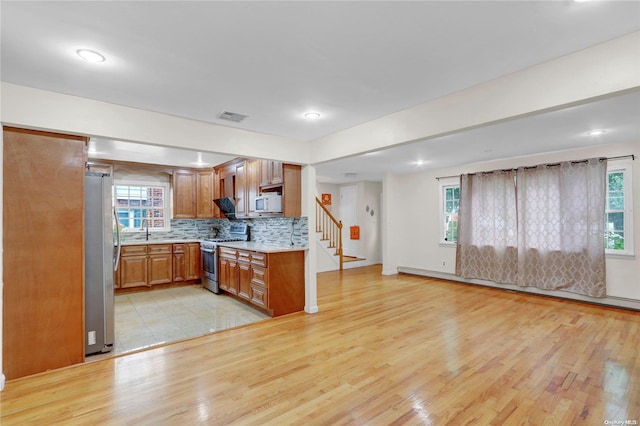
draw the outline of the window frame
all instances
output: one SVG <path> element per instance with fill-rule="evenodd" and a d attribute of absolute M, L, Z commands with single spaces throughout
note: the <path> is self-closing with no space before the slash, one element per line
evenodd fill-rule
<path fill-rule="evenodd" d="M 630 238 L 625 238 L 625 250 L 620 250 L 610 249 L 605 247 L 605 253 L 607 257 L 631 257 L 635 256 L 634 246 L 633 213 L 633 201 L 632 196 L 633 192 L 632 187 L 633 182 L 632 175 L 632 163 L 629 161 L 622 161 L 612 164 L 610 162 L 607 166 L 606 197 L 605 217 L 610 212 L 609 205 L 609 174 L 623 172 L 623 181 L 624 207 L 622 211 L 624 215 L 624 232 L 625 236 L 630 236 Z M 608 230 L 605 227 L 605 232 Z"/>
<path fill-rule="evenodd" d="M 115 179 L 113 186 L 113 195 L 116 212 L 118 212 L 117 199 L 117 186 L 162 187 L 164 193 L 163 200 L 163 204 L 162 208 L 164 212 L 164 227 L 161 228 L 157 227 L 149 227 L 148 229 L 149 233 L 168 232 L 171 230 L 171 214 L 169 201 L 170 193 L 170 186 L 168 182 L 151 181 L 131 179 Z M 145 233 L 147 228 L 130 228 L 123 228 L 123 232 L 130 233 Z"/>
<path fill-rule="evenodd" d="M 441 246 L 454 247 L 457 245 L 457 241 L 451 241 L 445 240 L 445 220 L 447 215 L 445 211 L 446 207 L 446 203 L 445 190 L 448 188 L 460 188 L 460 178 L 451 178 L 449 179 L 441 179 L 439 182 L 439 243 Z"/>

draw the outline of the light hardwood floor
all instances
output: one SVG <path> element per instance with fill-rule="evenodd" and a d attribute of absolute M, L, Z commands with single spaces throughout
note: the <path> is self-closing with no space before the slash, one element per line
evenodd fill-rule
<path fill-rule="evenodd" d="M 529 425 L 601 425 L 610 422 L 640 421 L 640 313 L 405 275 L 381 276 L 379 266 L 318 274 L 319 314 L 294 314 L 146 351 L 67 368 L 9 382 L 0 396 L 1 425 L 26 424 L 177 424 L 334 425 L 338 424 Z"/>

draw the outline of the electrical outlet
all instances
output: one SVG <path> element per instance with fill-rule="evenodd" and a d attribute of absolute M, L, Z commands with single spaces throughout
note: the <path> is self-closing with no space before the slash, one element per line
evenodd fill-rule
<path fill-rule="evenodd" d="M 442 265 L 445 266 L 446 266 L 446 261 L 442 261 Z"/>
<path fill-rule="evenodd" d="M 92 345 L 96 344 L 96 333 L 95 331 L 91 331 L 89 332 L 88 333 L 88 345 Z"/>

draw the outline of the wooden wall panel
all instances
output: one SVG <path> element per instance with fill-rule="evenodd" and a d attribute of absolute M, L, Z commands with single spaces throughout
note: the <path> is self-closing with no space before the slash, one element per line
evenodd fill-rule
<path fill-rule="evenodd" d="M 3 202 L 4 207 L 3 240 L 3 367 L 6 378 L 12 379 L 84 361 L 84 280 L 83 275 L 84 243 L 84 156 L 85 138 L 4 127 L 4 140 Z"/>

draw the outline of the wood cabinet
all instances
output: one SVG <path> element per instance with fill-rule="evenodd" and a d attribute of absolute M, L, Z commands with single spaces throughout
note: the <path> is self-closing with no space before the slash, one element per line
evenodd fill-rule
<path fill-rule="evenodd" d="M 40 372 L 83 362 L 84 358 L 84 218 L 84 175 L 86 138 L 69 135 L 3 127 L 3 154 L 4 158 L 3 181 L 3 246 L 2 365 L 5 378 L 10 380 Z"/>
<path fill-rule="evenodd" d="M 260 191 L 260 180 L 261 166 L 262 160 L 247 160 L 247 197 L 249 201 L 248 204 L 247 213 L 249 217 L 257 216 L 257 212 L 255 210 L 255 198 L 259 195 Z"/>
<path fill-rule="evenodd" d="M 196 218 L 214 218 L 214 205 L 213 201 L 214 197 L 214 173 L 213 169 L 208 169 L 206 170 L 198 170 L 196 173 Z"/>
<path fill-rule="evenodd" d="M 120 262 L 117 273 L 119 276 L 119 287 L 124 288 L 144 286 L 148 285 L 147 273 L 148 269 L 147 264 L 147 245 L 132 245 L 130 246 L 122 246 Z"/>
<path fill-rule="evenodd" d="M 283 183 L 283 164 L 281 161 L 269 160 L 260 160 L 260 186 L 265 186 Z"/>
<path fill-rule="evenodd" d="M 194 172 L 190 170 L 175 170 L 173 173 L 172 183 L 173 197 L 173 217 L 177 219 L 188 218 L 196 218 L 196 176 Z"/>
<path fill-rule="evenodd" d="M 215 213 L 213 201 L 215 197 L 214 191 L 215 185 L 215 174 L 213 169 L 192 170 L 187 169 L 185 170 L 175 170 L 173 173 L 172 183 L 173 193 L 173 217 L 179 219 L 208 218 L 215 218 Z"/>
<path fill-rule="evenodd" d="M 236 200 L 236 218 L 267 217 L 301 217 L 301 167 L 272 160 L 258 160 L 236 159 L 215 168 L 216 189 L 213 191 L 223 197 L 231 197 Z M 282 195 L 283 209 L 282 214 L 258 214 L 254 208 L 254 200 L 261 192 L 275 192 Z"/>
<path fill-rule="evenodd" d="M 219 288 L 234 295 L 238 295 L 238 283 L 237 278 L 238 274 L 237 269 L 237 253 L 235 249 L 231 249 L 220 247 L 219 250 L 219 272 L 218 276 L 219 284 Z"/>
<path fill-rule="evenodd" d="M 219 247 L 220 270 L 219 279 L 219 287 L 223 290 L 247 301 L 269 313 L 272 317 L 300 311 L 304 309 L 304 254 L 303 250 L 269 253 L 237 249 L 226 247 Z"/>
<path fill-rule="evenodd" d="M 193 280 L 201 278 L 201 258 L 200 243 L 185 243 L 183 244 L 173 244 L 173 281 L 176 282 Z"/>
<path fill-rule="evenodd" d="M 150 287 L 154 285 L 197 280 L 201 278 L 201 259 L 199 243 L 184 243 L 180 244 L 156 244 L 126 245 L 122 247 L 121 260 L 117 273 L 118 277 L 119 288 Z"/>
<path fill-rule="evenodd" d="M 148 245 L 148 285 L 152 286 L 153 285 L 169 283 L 173 281 L 173 274 L 172 270 L 173 262 L 172 244 L 155 244 L 153 245 Z"/>

